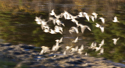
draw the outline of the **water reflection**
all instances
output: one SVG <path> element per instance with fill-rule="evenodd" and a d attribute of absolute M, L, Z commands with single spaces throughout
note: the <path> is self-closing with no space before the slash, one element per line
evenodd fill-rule
<path fill-rule="evenodd" d="M 0 0 L 1 5 L 2 4 L 0 7 L 2 11 L 0 13 L 0 29 L 1 39 L 7 40 L 5 41 L 18 44 L 16 43 L 21 43 L 34 44 L 37 46 L 45 45 L 50 46 L 54 45 L 55 43 L 55 39 L 59 38 L 62 36 L 60 34 L 54 35 L 49 34 L 42 31 L 40 26 L 36 24 L 35 20 L 34 22 L 35 16 L 40 16 L 41 14 L 43 19 L 48 19 L 48 12 L 49 12 L 53 9 L 55 9 L 55 11 L 58 15 L 59 14 L 65 10 L 66 10 L 73 15 L 77 15 L 79 11 L 83 11 L 89 13 L 87 14 L 91 14 L 93 12 L 97 12 L 99 17 L 104 17 L 106 22 L 105 23 L 107 24 L 103 24 L 102 25 L 101 20 L 97 19 L 95 22 L 91 21 L 89 22 L 83 18 L 79 18 L 80 23 L 84 23 L 84 25 L 89 25 L 92 30 L 92 32 L 90 32 L 86 30 L 84 35 L 80 36 L 81 39 L 84 39 L 79 41 L 82 41 L 77 43 L 78 44 L 73 44 L 69 42 L 73 39 L 64 39 L 65 46 L 66 45 L 70 45 L 74 46 L 77 45 L 81 45 L 81 43 L 85 43 L 83 44 L 89 47 L 91 43 L 94 42 L 100 43 L 104 38 L 105 42 L 104 47 L 105 52 L 102 56 L 106 58 L 111 59 L 118 62 L 123 62 L 121 61 L 125 60 L 125 38 L 124 33 L 125 33 L 124 29 L 125 25 L 125 14 L 124 10 L 125 6 L 125 2 L 122 0 L 115 1 L 103 0 L 105 1 L 95 0 L 91 1 L 85 0 L 84 1 L 80 0 L 74 0 L 68 1 L 64 0 L 56 1 L 58 0 L 44 1 L 38 2 L 34 0 L 30 1 L 27 1 L 29 0 L 23 2 L 22 0 L 19 1 L 19 5 L 18 3 L 17 5 L 18 1 L 7 3 L 6 4 L 7 0 L 6 1 Z M 74 25 L 71 21 L 62 19 L 62 23 L 63 21 L 66 25 L 66 27 L 64 30 L 64 37 L 76 37 L 76 34 L 72 35 L 70 35 L 67 31 L 69 28 L 70 27 Z M 101 33 L 99 28 L 96 28 L 95 25 L 97 22 L 105 27 L 105 29 L 104 33 Z M 115 15 L 116 17 L 117 15 L 119 22 L 120 23 L 113 23 L 112 21 Z M 112 39 L 115 38 L 119 38 L 117 37 L 121 38 L 117 41 L 117 45 L 114 45 Z M 85 50 L 88 51 L 91 55 L 96 56 L 97 53 L 94 52 L 90 50 Z M 11 6 L 11 8 L 9 7 L 7 6 Z M 11 0 L 7 1 L 9 2 Z M 35 6 L 34 8 L 32 7 Z"/>

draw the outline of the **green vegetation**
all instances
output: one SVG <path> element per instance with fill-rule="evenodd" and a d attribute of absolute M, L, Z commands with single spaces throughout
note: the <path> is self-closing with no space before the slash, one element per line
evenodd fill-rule
<path fill-rule="evenodd" d="M 0 60 L 0 68 L 15 68 L 18 64 L 18 63 L 10 61 L 4 61 L 6 60 L 2 61 L 4 60 Z M 28 68 L 28 66 L 23 64 L 23 65 L 18 68 Z"/>

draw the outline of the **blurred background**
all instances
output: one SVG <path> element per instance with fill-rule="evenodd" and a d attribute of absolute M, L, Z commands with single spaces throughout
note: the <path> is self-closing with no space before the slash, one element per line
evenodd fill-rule
<path fill-rule="evenodd" d="M 55 40 L 58 39 L 60 39 L 62 37 L 70 37 L 68 38 L 64 38 L 64 42 L 62 45 L 68 46 L 72 46 L 84 44 L 86 46 L 90 46 L 92 42 L 96 42 L 99 44 L 102 40 L 103 39 L 105 40 L 104 49 L 104 54 L 100 56 L 112 60 L 116 62 L 125 63 L 124 61 L 125 59 L 125 0 L 102 0 L 104 1 L 98 0 L 0 0 L 0 35 L 1 43 L 5 42 L 14 44 L 18 44 L 22 43 L 27 44 L 32 44 L 39 47 L 42 46 L 47 46 L 51 47 L 55 44 Z M 85 32 L 86 33 L 77 35 L 75 34 L 72 35 L 67 32 L 69 28 L 73 25 L 71 22 L 72 21 L 62 19 L 61 21 L 65 23 L 66 25 L 66 27 L 64 29 L 64 33 L 63 35 L 59 34 L 52 35 L 48 33 L 44 33 L 42 30 L 40 25 L 36 24 L 35 19 L 36 16 L 40 17 L 43 19 L 48 20 L 49 14 L 50 13 L 52 9 L 54 9 L 56 14 L 59 14 L 64 12 L 64 9 L 73 15 L 78 15 L 79 11 L 86 12 L 91 15 L 92 12 L 96 12 L 97 13 L 99 17 L 104 17 L 106 21 L 105 27 L 105 31 L 103 34 L 99 29 L 95 27 L 95 23 L 100 23 L 101 25 L 101 21 L 99 19 L 94 22 L 90 21 L 89 23 L 86 19 L 82 18 L 78 19 L 79 22 L 89 26 L 92 30 L 91 32 L 87 30 L 85 30 Z M 78 35 L 82 40 L 75 44 L 71 43 L 72 39 L 76 38 Z M 86 51 L 93 56 L 97 56 L 97 53 L 87 49 L 84 51 Z M 115 45 L 114 46 L 112 38 L 117 38 L 119 37 L 120 38 L 117 43 L 117 45 Z M 114 16 L 117 16 L 120 23 L 113 23 L 112 21 L 114 18 Z"/>

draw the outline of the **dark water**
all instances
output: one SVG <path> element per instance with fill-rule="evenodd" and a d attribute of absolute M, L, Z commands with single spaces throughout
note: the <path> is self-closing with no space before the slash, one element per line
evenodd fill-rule
<path fill-rule="evenodd" d="M 64 39 L 64 45 L 72 46 L 84 44 L 86 46 L 90 46 L 92 42 L 96 42 L 99 44 L 102 40 L 103 38 L 105 41 L 105 43 L 103 47 L 104 49 L 104 54 L 100 56 L 102 56 L 108 59 L 110 59 L 116 62 L 119 62 L 124 63 L 121 61 L 125 60 L 125 16 L 125 1 L 123 0 L 114 1 L 104 0 L 105 1 L 97 0 L 92 0 L 94 1 L 88 0 L 80 0 L 76 1 L 70 0 L 62 0 L 58 1 L 54 0 L 46 1 L 39 1 L 31 0 L 33 1 L 27 0 L 25 1 L 21 0 L 13 1 L 13 0 L 8 4 L 2 5 L 5 3 L 10 1 L 5 0 L 5 1 L 0 0 L 0 2 L 2 4 L 0 7 L 1 8 L 0 15 L 0 38 L 5 40 L 5 42 L 9 42 L 15 44 L 23 43 L 28 44 L 33 44 L 36 46 L 52 46 L 55 44 L 55 40 L 58 39 L 63 36 L 64 37 L 71 37 L 71 39 L 65 38 Z M 35 19 L 35 16 L 39 16 L 43 19 L 44 19 L 48 20 L 49 12 L 53 9 L 55 9 L 56 14 L 60 14 L 61 13 L 65 10 L 72 14 L 73 15 L 77 15 L 79 11 L 87 12 L 90 16 L 92 12 L 94 12 L 98 13 L 98 17 L 104 17 L 106 22 L 105 23 L 103 26 L 105 27 L 105 30 L 103 34 L 100 30 L 100 29 L 95 27 L 95 23 L 103 24 L 101 22 L 101 20 L 99 20 L 99 18 L 93 22 L 92 21 L 88 22 L 86 19 L 82 18 L 78 19 L 80 23 L 82 23 L 89 26 L 92 30 L 91 32 L 87 30 L 86 29 L 84 34 L 75 35 L 77 34 L 70 35 L 67 31 L 73 24 L 72 25 L 71 21 L 62 19 L 62 23 L 63 21 L 66 25 L 66 27 L 64 29 L 64 33 L 63 35 L 57 34 L 53 35 L 46 33 L 43 32 L 40 25 L 37 25 L 34 19 Z M 83 40 L 81 40 L 76 44 L 71 43 L 71 40 L 77 37 L 78 36 Z M 112 21 L 115 15 L 116 17 L 117 15 L 119 22 L 120 23 L 113 23 Z M 95 55 L 98 54 L 90 50 L 85 50 L 93 56 L 97 56 Z M 113 38 L 119 38 L 119 39 L 116 45 L 113 44 Z"/>

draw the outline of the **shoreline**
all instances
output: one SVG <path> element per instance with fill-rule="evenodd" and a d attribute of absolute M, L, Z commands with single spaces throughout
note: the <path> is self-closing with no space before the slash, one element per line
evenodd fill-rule
<path fill-rule="evenodd" d="M 29 45 L 23 44 L 13 45 L 9 43 L 2 43 L 4 44 L 0 44 L 0 57 L 1 57 L 0 59 L 8 59 L 10 61 L 14 62 L 18 62 L 16 66 L 14 67 L 17 68 L 24 64 L 28 66 L 28 68 L 51 68 L 49 67 L 54 68 L 125 68 L 125 64 L 117 63 L 111 61 L 104 58 L 97 58 L 89 56 L 86 56 L 82 54 L 81 55 L 79 54 L 69 54 L 63 55 L 63 52 L 52 52 L 41 55 L 39 55 L 39 52 L 35 51 L 34 47 L 33 45 Z"/>

